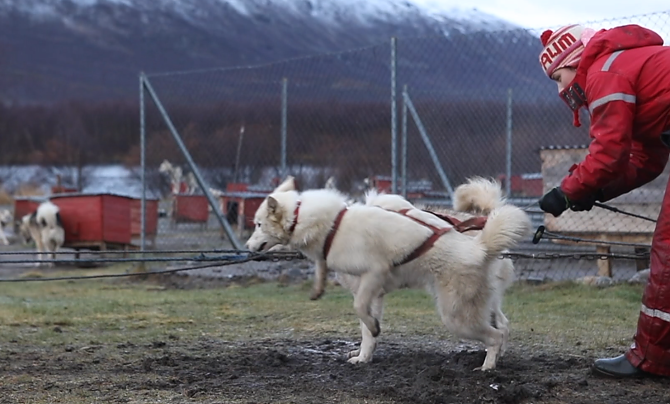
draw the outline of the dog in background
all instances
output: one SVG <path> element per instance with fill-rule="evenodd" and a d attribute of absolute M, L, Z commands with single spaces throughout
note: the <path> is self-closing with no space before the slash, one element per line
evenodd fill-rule
<path fill-rule="evenodd" d="M 511 205 L 503 205 L 490 212 L 486 224 L 476 236 L 470 236 L 447 227 L 439 229 L 421 224 L 411 214 L 402 214 L 375 206 L 359 204 L 348 205 L 346 196 L 334 190 L 323 189 L 300 192 L 293 190 L 290 178 L 268 196 L 256 212 L 254 220 L 256 227 L 246 246 L 252 251 L 266 251 L 278 244 L 286 244 L 302 253 L 322 268 L 336 271 L 340 282 L 354 294 L 354 308 L 360 320 L 363 337 L 360 348 L 350 353 L 349 363 L 370 362 L 376 346 L 376 338 L 379 334 L 384 295 L 398 288 L 423 288 L 433 296 L 440 316 L 446 328 L 461 338 L 478 340 L 486 345 L 487 354 L 481 370 L 493 369 L 505 345 L 505 333 L 491 325 L 491 308 L 496 282 L 491 263 L 504 251 L 512 247 L 530 231 L 530 222 L 523 210 Z"/>
<path fill-rule="evenodd" d="M 39 260 L 42 260 L 44 255 L 48 258 L 55 259 L 55 253 L 63 245 L 65 236 L 58 206 L 48 201 L 40 204 L 35 212 L 24 216 L 21 220 L 19 227 L 21 235 L 27 245 L 32 239 L 35 243 Z M 53 266 L 53 262 L 46 265 Z"/>
<path fill-rule="evenodd" d="M 5 209 L 1 209 L 3 210 L 0 210 L 0 240 L 4 245 L 8 245 L 10 243 L 9 242 L 4 231 L 5 226 L 6 226 L 12 222 L 12 215 L 10 211 Z"/>

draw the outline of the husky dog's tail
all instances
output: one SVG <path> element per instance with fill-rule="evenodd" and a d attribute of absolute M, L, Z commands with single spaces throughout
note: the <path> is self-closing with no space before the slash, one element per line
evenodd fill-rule
<path fill-rule="evenodd" d="M 488 217 L 486 224 L 481 232 L 476 237 L 484 247 L 489 257 L 496 256 L 505 250 L 514 247 L 521 239 L 529 234 L 531 229 L 531 223 L 529 218 L 525 212 L 519 208 L 513 205 L 505 205 L 491 211 Z"/>
<path fill-rule="evenodd" d="M 502 194 L 502 189 L 500 183 L 493 179 L 489 179 L 481 177 L 474 177 L 469 179 L 467 183 L 461 185 L 456 188 L 454 194 L 454 210 L 461 212 L 465 212 L 477 215 L 487 215 L 495 209 L 505 205 L 506 201 Z"/>

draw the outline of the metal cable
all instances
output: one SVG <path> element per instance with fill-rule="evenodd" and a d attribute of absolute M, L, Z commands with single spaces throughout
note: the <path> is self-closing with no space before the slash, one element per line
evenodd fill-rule
<path fill-rule="evenodd" d="M 246 251 L 230 251 L 237 253 L 233 256 L 206 256 L 202 254 L 198 256 L 182 257 L 124 258 L 106 258 L 84 259 L 38 259 L 34 258 L 26 259 L 20 259 L 0 260 L 0 265 L 5 264 L 47 263 L 62 264 L 71 264 L 83 263 L 87 264 L 102 263 L 125 263 L 158 262 L 179 262 L 202 261 L 227 261 L 233 258 L 246 254 L 253 254 Z M 285 252 L 277 253 L 273 252 L 262 255 L 268 259 L 281 260 L 291 260 L 303 258 L 302 254 L 295 252 Z M 255 256 L 261 256 L 256 253 Z"/>
<path fill-rule="evenodd" d="M 160 275 L 207 268 L 224 266 L 249 262 L 252 261 L 275 260 L 271 257 L 275 254 L 261 254 L 251 253 L 245 258 L 233 260 L 228 260 L 228 262 L 218 262 L 205 265 L 156 271 L 150 271 L 129 273 L 117 274 L 107 274 L 80 276 L 72 276 L 41 278 L 26 278 L 4 279 L 0 279 L 0 283 L 34 282 L 43 281 L 84 280 L 106 278 L 115 278 L 152 275 L 156 274 Z"/>
<path fill-rule="evenodd" d="M 91 254 L 95 255 L 108 254 L 154 254 L 158 255 L 169 254 L 180 254 L 193 253 L 197 254 L 204 253 L 232 253 L 249 252 L 244 250 L 220 249 L 213 249 L 209 250 L 153 250 L 149 251 L 131 250 L 67 250 L 68 251 L 63 250 L 48 254 L 64 255 L 67 254 Z M 23 250 L 21 251 L 0 251 L 0 256 L 5 255 L 14 255 L 35 254 L 36 250 Z"/>

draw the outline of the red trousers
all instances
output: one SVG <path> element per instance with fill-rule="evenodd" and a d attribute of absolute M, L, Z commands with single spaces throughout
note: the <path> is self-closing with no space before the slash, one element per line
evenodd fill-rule
<path fill-rule="evenodd" d="M 644 371 L 659 375 L 670 376 L 670 182 L 668 183 L 652 241 L 650 260 L 650 276 L 643 295 L 642 306 L 638 322 L 637 331 L 631 348 L 626 354 L 627 359 L 635 366 Z"/>

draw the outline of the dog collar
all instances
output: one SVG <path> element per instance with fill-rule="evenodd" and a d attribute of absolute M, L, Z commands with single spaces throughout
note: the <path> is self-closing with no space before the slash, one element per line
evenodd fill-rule
<path fill-rule="evenodd" d="M 299 199 L 296 204 L 296 206 L 294 210 L 294 216 L 292 224 L 289 230 L 290 233 L 293 233 L 296 227 L 298 220 L 299 210 L 301 203 L 301 202 Z"/>

